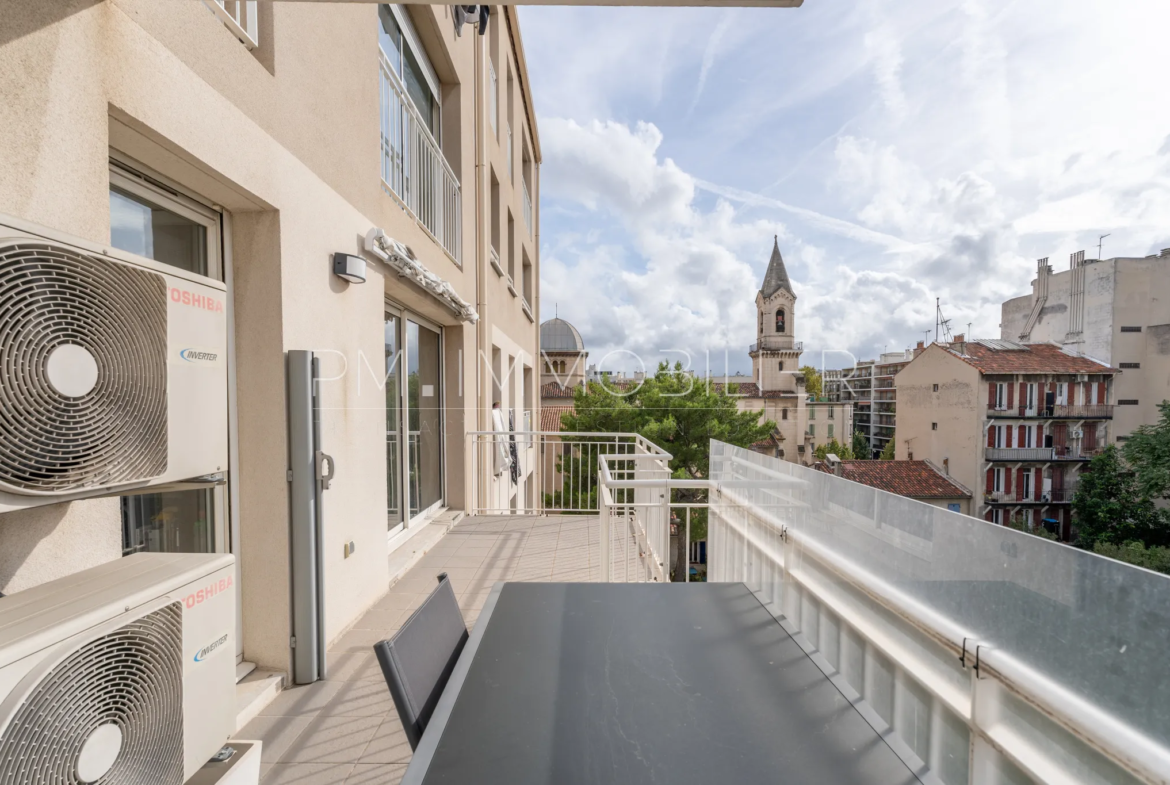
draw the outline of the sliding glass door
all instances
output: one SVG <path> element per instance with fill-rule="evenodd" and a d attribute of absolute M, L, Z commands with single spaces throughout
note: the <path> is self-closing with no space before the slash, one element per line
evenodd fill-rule
<path fill-rule="evenodd" d="M 443 504 L 443 466 L 442 443 L 443 421 L 442 341 L 440 329 L 408 313 L 388 309 L 385 324 L 386 383 L 387 523 L 391 533 L 424 520 Z"/>
<path fill-rule="evenodd" d="M 400 437 L 401 423 L 402 382 L 401 319 L 397 314 L 388 313 L 384 324 L 386 374 L 385 381 L 386 423 L 387 495 L 387 513 L 388 529 L 392 531 L 402 527 L 403 523 L 402 488 L 402 456 L 403 444 Z"/>

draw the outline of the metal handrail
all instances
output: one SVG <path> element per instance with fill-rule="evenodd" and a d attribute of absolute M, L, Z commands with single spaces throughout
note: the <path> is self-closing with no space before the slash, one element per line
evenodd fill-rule
<path fill-rule="evenodd" d="M 461 189 L 458 179 L 443 154 L 440 146 L 426 125 L 400 79 L 383 52 L 379 49 L 382 153 L 382 179 L 387 188 L 393 193 L 456 262 L 460 262 L 462 231 Z"/>

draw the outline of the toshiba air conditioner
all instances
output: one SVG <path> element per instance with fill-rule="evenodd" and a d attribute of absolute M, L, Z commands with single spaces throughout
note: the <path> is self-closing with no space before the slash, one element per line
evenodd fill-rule
<path fill-rule="evenodd" d="M 152 486 L 209 478 L 227 470 L 227 357 L 226 289 L 220 282 L 164 264 L 75 239 L 66 240 L 51 232 L 0 214 L 0 512 L 97 495 L 112 495 Z"/>
<path fill-rule="evenodd" d="M 235 727 L 235 612 L 234 561 L 231 555 L 140 553 L 0 599 L 0 783 L 116 783 L 120 785 L 181 785 L 220 750 Z"/>

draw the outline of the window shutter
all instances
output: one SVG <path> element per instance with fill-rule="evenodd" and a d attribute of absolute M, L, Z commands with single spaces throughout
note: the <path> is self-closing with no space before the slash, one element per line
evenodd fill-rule
<path fill-rule="evenodd" d="M 989 383 L 988 386 L 989 393 L 988 400 L 988 409 L 992 411 L 995 407 L 996 401 L 996 383 Z"/>
<path fill-rule="evenodd" d="M 1097 404 L 1106 404 L 1106 382 L 1098 382 L 1098 389 Z"/>
<path fill-rule="evenodd" d="M 1013 431 L 1014 429 L 1010 426 L 1006 426 L 1004 430 L 1005 430 L 1005 441 L 1004 448 L 1010 449 L 1013 448 Z"/>
<path fill-rule="evenodd" d="M 995 426 L 990 426 L 987 431 L 987 447 L 991 448 L 995 448 Z"/>
<path fill-rule="evenodd" d="M 1010 468 L 1005 468 L 1004 473 L 1004 487 L 1003 489 L 1004 493 L 1010 495 L 1012 492 L 1012 472 Z"/>
<path fill-rule="evenodd" d="M 994 488 L 994 468 L 988 468 L 986 475 L 986 492 L 989 494 L 993 492 Z"/>
<path fill-rule="evenodd" d="M 1026 447 L 1026 426 L 1023 425 L 1018 426 L 1017 446 L 1021 448 Z"/>
<path fill-rule="evenodd" d="M 1014 406 L 1014 385 L 1010 384 L 1006 384 L 1007 390 L 1007 408 L 1010 409 Z"/>

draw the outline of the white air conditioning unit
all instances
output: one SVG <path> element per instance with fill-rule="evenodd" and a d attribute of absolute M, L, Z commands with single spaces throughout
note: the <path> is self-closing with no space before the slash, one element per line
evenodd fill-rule
<path fill-rule="evenodd" d="M 74 239 L 66 240 L 46 230 L 0 215 L 0 513 L 32 506 L 203 478 L 227 471 L 227 349 L 226 289 L 220 282 L 173 267 Z"/>
<path fill-rule="evenodd" d="M 234 560 L 230 555 L 154 554 L 137 554 L 0 599 L 0 783 L 117 783 L 121 785 L 182 785 L 223 746 L 235 727 L 235 613 Z"/>

